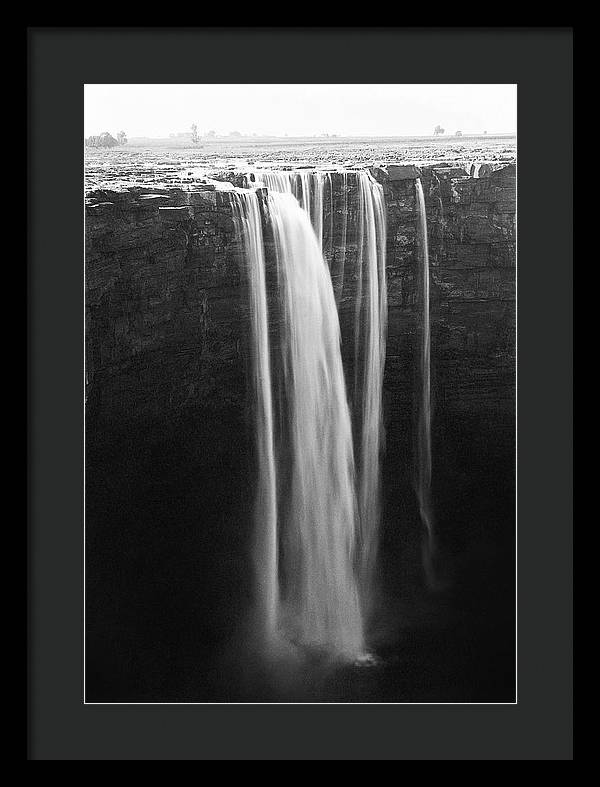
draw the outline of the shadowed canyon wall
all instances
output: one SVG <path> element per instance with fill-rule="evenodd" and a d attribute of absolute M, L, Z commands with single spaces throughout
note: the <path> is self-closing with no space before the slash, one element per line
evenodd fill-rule
<path fill-rule="evenodd" d="M 212 409 L 231 405 L 243 408 L 245 400 L 244 322 L 246 315 L 244 259 L 234 227 L 228 194 L 205 185 L 192 194 L 175 189 L 135 189 L 119 192 L 94 192 L 88 195 L 86 210 L 86 383 L 89 421 L 105 428 L 157 415 L 167 420 L 187 408 Z M 421 174 L 426 196 L 432 278 L 432 349 L 434 405 L 439 416 L 455 413 L 470 417 L 480 413 L 511 430 L 514 405 L 515 232 L 515 167 L 510 165 L 474 179 L 458 168 L 422 169 Z M 389 427 L 393 428 L 394 413 L 412 406 L 416 346 L 421 317 L 416 284 L 419 261 L 415 246 L 415 167 L 391 167 L 373 172 L 384 185 L 388 226 L 387 265 L 389 320 L 385 388 Z M 356 293 L 356 240 L 351 230 L 356 218 L 356 187 L 349 183 L 344 203 L 342 174 L 332 173 L 333 214 L 326 194 L 323 247 L 339 302 L 345 365 L 352 378 L 354 304 Z"/>
<path fill-rule="evenodd" d="M 252 416 L 247 394 L 248 316 L 244 253 L 236 233 L 228 192 L 200 182 L 193 191 L 154 187 L 87 193 L 86 204 L 86 492 L 88 700 L 226 700 L 239 698 L 241 691 L 231 676 L 220 682 L 214 678 L 215 665 L 234 657 L 226 651 L 252 600 L 252 577 L 248 562 L 253 500 Z M 418 295 L 419 256 L 416 246 L 415 177 L 421 177 L 426 198 L 431 272 L 431 296 L 434 501 L 445 549 L 455 563 L 477 548 L 478 576 L 468 580 L 469 593 L 456 606 L 470 615 L 465 636 L 481 643 L 471 656 L 459 650 L 447 668 L 466 675 L 453 679 L 452 690 L 460 700 L 511 699 L 512 677 L 493 669 L 494 658 L 514 663 L 510 596 L 513 592 L 515 371 L 515 165 L 481 168 L 478 178 L 457 167 L 388 166 L 371 170 L 383 186 L 387 213 L 387 275 L 389 316 L 384 391 L 386 450 L 383 466 L 382 571 L 390 593 L 405 599 L 420 576 L 418 517 L 412 491 L 414 423 L 422 313 Z M 350 401 L 354 396 L 354 329 L 357 280 L 355 227 L 357 190 L 350 173 L 331 173 L 331 193 L 324 193 L 323 249 L 330 268 L 340 316 L 343 358 Z M 272 240 L 265 213 L 266 266 L 273 354 L 279 345 Z M 394 689 L 400 699 L 454 699 L 437 686 L 413 682 Z M 221 173 L 218 179 L 236 181 L 234 173 Z M 443 681 L 445 665 L 435 665 Z"/>

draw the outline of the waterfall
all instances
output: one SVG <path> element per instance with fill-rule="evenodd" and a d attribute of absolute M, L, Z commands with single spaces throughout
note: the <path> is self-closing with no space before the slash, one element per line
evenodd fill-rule
<path fill-rule="evenodd" d="M 383 189 L 366 171 L 357 172 L 358 190 L 358 224 L 357 259 L 358 287 L 355 312 L 355 403 L 360 437 L 360 446 L 358 468 L 358 496 L 360 531 L 360 573 L 363 596 L 367 606 L 373 591 L 375 563 L 377 554 L 380 517 L 380 458 L 383 441 L 382 399 L 387 327 L 387 294 L 385 264 L 386 228 Z"/>
<path fill-rule="evenodd" d="M 330 174 L 317 170 L 285 171 L 258 170 L 253 174 L 266 185 L 271 192 L 290 193 L 294 195 L 300 205 L 309 216 L 321 251 L 323 244 L 323 215 L 325 182 L 331 182 Z"/>
<path fill-rule="evenodd" d="M 258 470 L 255 510 L 256 534 L 256 574 L 258 590 L 259 616 L 265 628 L 265 640 L 274 641 L 278 625 L 279 603 L 277 506 L 272 395 L 265 273 L 265 262 L 261 215 L 258 194 L 254 191 L 236 190 L 231 193 L 233 217 L 243 243 L 247 265 L 247 273 L 250 307 L 250 321 L 252 364 L 252 387 L 255 417 L 255 434 Z"/>
<path fill-rule="evenodd" d="M 342 200 L 341 211 L 342 221 L 341 244 L 339 252 L 335 250 L 332 256 L 332 277 L 336 302 L 339 307 L 343 291 L 347 241 L 348 219 L 348 174 L 346 170 L 341 173 L 342 182 L 341 191 Z M 332 219 L 331 228 L 331 235 L 333 240 L 335 209 L 335 203 L 333 189 L 331 189 L 331 215 Z"/>
<path fill-rule="evenodd" d="M 364 650 L 363 624 L 354 565 L 357 519 L 354 485 L 352 430 L 341 357 L 339 321 L 330 277 L 308 217 L 292 194 L 273 192 L 268 199 L 274 236 L 283 310 L 281 350 L 282 354 L 284 395 L 281 400 L 286 402 L 288 433 L 284 438 L 290 451 L 283 530 L 282 569 L 285 616 L 291 637 L 303 645 L 330 650 L 343 657 L 358 658 Z"/>
<path fill-rule="evenodd" d="M 380 457 L 383 445 L 382 397 L 387 325 L 387 291 L 385 265 L 386 225 L 383 189 L 366 170 L 337 173 L 342 182 L 342 247 L 339 262 L 331 258 L 332 272 L 335 283 L 335 300 L 338 305 L 343 295 L 344 272 L 348 239 L 349 185 L 357 190 L 356 226 L 349 239 L 356 244 L 356 289 L 354 311 L 354 384 L 353 389 L 354 431 L 357 447 L 357 492 L 359 523 L 357 553 L 357 564 L 364 610 L 368 610 L 373 589 L 380 519 Z M 335 204 L 331 173 L 316 170 L 284 171 L 258 170 L 255 174 L 271 191 L 294 195 L 309 217 L 321 250 L 322 242 L 325 184 L 329 200 L 329 213 L 333 219 Z M 333 221 L 330 225 L 330 238 L 333 231 Z"/>
<path fill-rule="evenodd" d="M 387 302 L 385 264 L 386 228 L 383 189 L 367 171 L 338 173 L 343 187 L 341 254 L 335 262 L 336 294 L 323 253 L 324 216 L 329 208 L 327 253 L 334 268 L 333 240 L 335 197 L 331 173 L 312 170 L 290 171 L 257 170 L 246 182 L 268 187 L 267 207 L 273 234 L 277 271 L 277 293 L 279 356 L 271 380 L 264 285 L 264 261 L 258 200 L 236 195 L 236 213 L 243 228 L 245 245 L 252 260 L 250 282 L 255 379 L 258 451 L 261 477 L 257 499 L 258 563 L 263 567 L 258 587 L 270 630 L 297 644 L 364 661 L 364 620 L 371 610 L 380 523 L 380 459 L 383 443 L 382 395 L 387 323 Z M 352 418 L 346 391 L 337 305 L 342 299 L 347 244 L 356 249 L 353 341 L 355 356 Z M 348 188 L 353 188 L 357 205 L 349 205 Z M 352 227 L 348 214 L 357 217 Z"/>
<path fill-rule="evenodd" d="M 428 246 L 427 221 L 424 194 L 421 181 L 418 177 L 415 184 L 417 211 L 418 247 L 420 251 L 420 290 L 423 320 L 420 353 L 420 395 L 418 407 L 417 444 L 417 476 L 416 483 L 420 517 L 425 529 L 425 538 L 423 544 L 423 559 L 426 576 L 430 584 L 434 584 L 433 565 L 434 546 L 433 511 L 431 493 L 432 465 L 431 430 L 431 389 L 430 336 L 430 276 Z"/>

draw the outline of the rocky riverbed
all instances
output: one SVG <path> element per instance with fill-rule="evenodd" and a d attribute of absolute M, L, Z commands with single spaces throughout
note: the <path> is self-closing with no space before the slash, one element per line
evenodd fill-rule
<path fill-rule="evenodd" d="M 151 148 L 128 146 L 107 150 L 87 149 L 85 157 L 85 189 L 152 185 L 191 186 L 197 178 L 216 169 L 249 167 L 255 164 L 274 167 L 310 165 L 321 167 L 373 166 L 393 162 L 409 163 L 424 166 L 469 167 L 482 163 L 499 165 L 516 162 L 516 136 L 487 136 L 378 139 L 313 139 L 294 140 L 222 142 L 200 143 L 196 148 Z"/>

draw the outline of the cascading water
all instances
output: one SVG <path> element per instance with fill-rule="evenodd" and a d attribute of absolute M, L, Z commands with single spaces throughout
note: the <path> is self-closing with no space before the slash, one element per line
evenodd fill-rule
<path fill-rule="evenodd" d="M 336 252 L 333 257 L 331 271 L 336 303 L 339 306 L 343 292 L 347 242 L 348 224 L 348 173 L 345 171 L 340 174 L 342 180 L 341 191 L 342 200 L 341 211 L 341 218 L 342 224 L 340 248 Z M 331 190 L 331 213 L 332 221 L 330 234 L 333 242 L 333 234 L 334 230 L 333 221 L 335 215 L 333 190 Z"/>
<path fill-rule="evenodd" d="M 385 265 L 386 229 L 383 190 L 366 171 L 357 172 L 358 190 L 358 254 L 357 265 L 359 281 L 355 314 L 355 402 L 360 438 L 358 473 L 358 495 L 360 530 L 360 576 L 364 602 L 367 607 L 373 591 L 375 561 L 377 556 L 380 515 L 380 461 L 383 439 L 382 399 L 387 327 L 387 294 Z"/>
<path fill-rule="evenodd" d="M 386 234 L 383 189 L 366 171 L 338 173 L 342 182 L 342 247 L 335 275 L 338 286 L 335 295 L 323 252 L 323 229 L 327 206 L 329 215 L 327 253 L 333 267 L 334 191 L 331 173 L 319 171 L 282 172 L 259 170 L 249 178 L 268 187 L 267 205 L 274 238 L 280 318 L 280 367 L 270 372 L 264 280 L 264 265 L 258 201 L 235 194 L 236 210 L 251 261 L 250 290 L 254 352 L 258 450 L 261 478 L 257 507 L 257 527 L 262 531 L 257 542 L 258 563 L 264 567 L 258 583 L 268 631 L 274 636 L 276 631 L 300 645 L 364 661 L 364 616 L 370 612 L 380 517 L 380 457 L 383 439 L 382 394 L 387 318 L 385 263 Z M 350 414 L 341 357 L 339 321 L 336 304 L 342 297 L 347 241 L 356 251 L 354 418 Z M 348 226 L 348 188 L 353 187 L 357 200 L 355 236 Z M 354 464 L 353 430 L 357 446 L 357 473 Z M 273 398 L 275 413 L 266 404 Z"/>
<path fill-rule="evenodd" d="M 366 170 L 338 173 L 342 181 L 343 218 L 341 263 L 331 272 L 337 284 L 335 299 L 338 305 L 342 295 L 348 231 L 348 195 L 349 175 L 357 192 L 356 235 L 350 239 L 356 244 L 357 255 L 355 268 L 357 280 L 355 303 L 354 344 L 355 350 L 353 403 L 357 452 L 357 490 L 359 521 L 357 561 L 364 610 L 368 610 L 373 590 L 380 518 L 380 457 L 383 441 L 382 399 L 387 323 L 387 291 L 385 267 L 386 229 L 383 189 Z M 332 220 L 335 212 L 334 195 L 331 173 L 315 170 L 276 172 L 261 169 L 254 174 L 273 192 L 293 194 L 309 216 L 321 250 L 325 191 L 329 198 L 329 214 Z M 329 237 L 334 233 L 331 225 Z"/>
<path fill-rule="evenodd" d="M 282 551 L 286 627 L 294 639 L 303 645 L 330 650 L 341 656 L 357 659 L 364 651 L 363 627 L 358 588 L 354 568 L 357 517 L 355 504 L 352 430 L 341 357 L 339 323 L 330 277 L 308 217 L 291 193 L 272 193 L 268 199 L 273 228 L 283 304 L 282 348 L 284 396 L 288 408 L 287 417 L 291 454 L 290 461 Z"/>
<path fill-rule="evenodd" d="M 265 261 L 261 214 L 258 196 L 255 191 L 235 190 L 231 195 L 233 216 L 243 243 L 247 262 L 247 272 L 250 306 L 250 323 L 252 356 L 254 409 L 255 415 L 258 474 L 255 510 L 256 528 L 256 546 L 259 616 L 265 628 L 264 635 L 266 641 L 273 641 L 277 633 L 279 610 L 278 555 L 277 504 L 272 395 L 265 273 Z"/>
<path fill-rule="evenodd" d="M 331 193 L 331 177 L 329 173 L 318 170 L 280 171 L 260 170 L 255 173 L 271 192 L 286 193 L 291 193 L 309 216 L 321 251 L 323 247 L 323 220 L 325 183 L 329 184 L 329 193 Z"/>
<path fill-rule="evenodd" d="M 416 192 L 418 240 L 421 264 L 420 269 L 420 290 L 423 320 L 421 337 L 420 360 L 420 392 L 417 434 L 417 476 L 416 483 L 420 517 L 425 529 L 425 537 L 423 543 L 423 563 L 427 579 L 430 585 L 435 584 L 433 562 L 435 543 L 431 489 L 432 469 L 431 423 L 430 304 L 430 279 L 427 222 L 424 193 L 421 180 L 417 179 L 415 184 Z"/>

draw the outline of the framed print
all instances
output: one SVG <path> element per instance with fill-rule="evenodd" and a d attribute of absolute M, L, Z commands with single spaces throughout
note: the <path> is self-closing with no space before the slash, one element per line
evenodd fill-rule
<path fill-rule="evenodd" d="M 572 37 L 569 30 L 182 29 L 30 30 L 30 222 L 32 418 L 30 758 L 43 759 L 571 759 L 570 365 Z M 543 90 L 532 113 L 539 76 L 526 67 L 537 50 L 562 111 L 557 120 Z M 315 73 L 294 56 L 307 48 L 329 53 L 328 66 Z M 476 78 L 458 54 L 465 39 L 471 54 L 488 53 Z M 425 46 L 436 55 L 422 70 L 405 64 Z M 560 173 L 542 154 L 561 136 Z M 57 140 L 52 115 L 60 114 L 69 130 Z M 42 196 L 60 181 L 52 212 Z M 367 68 L 348 57 L 360 41 Z M 557 316 L 552 286 L 562 293 L 565 309 Z M 50 723 L 60 693 L 63 719 Z M 449 63 L 440 82 L 432 63 Z M 159 738 L 160 719 L 169 719 L 169 734 Z"/>

